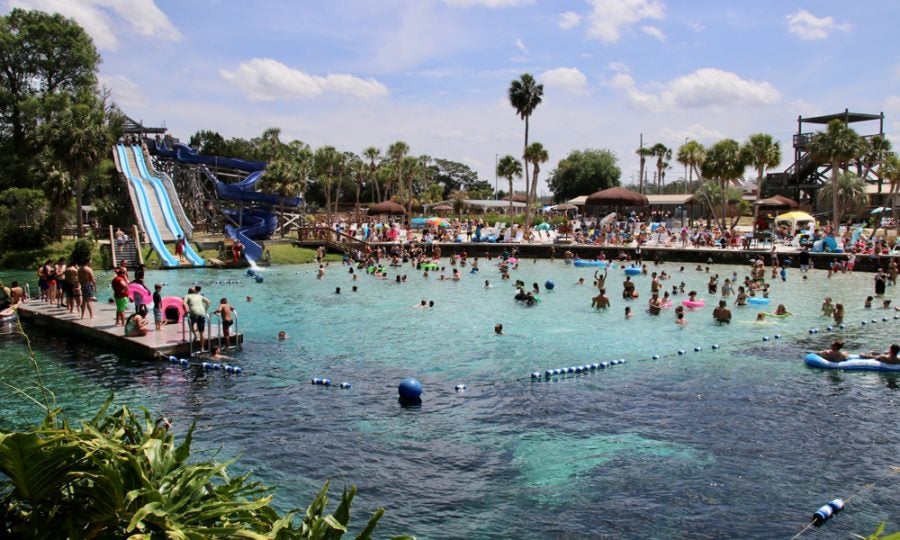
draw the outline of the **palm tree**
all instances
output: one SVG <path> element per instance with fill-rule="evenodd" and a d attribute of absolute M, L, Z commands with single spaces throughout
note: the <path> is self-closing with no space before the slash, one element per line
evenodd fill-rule
<path fill-rule="evenodd" d="M 891 152 L 885 156 L 881 163 L 879 171 L 879 177 L 890 182 L 890 190 L 889 194 L 891 201 L 891 208 L 896 207 L 895 197 L 900 189 L 900 158 L 895 153 Z M 898 222 L 898 229 L 900 229 L 900 220 L 894 220 Z"/>
<path fill-rule="evenodd" d="M 533 176 L 531 186 L 531 196 L 528 197 L 528 202 L 525 215 L 525 225 L 526 231 L 530 230 L 531 220 L 531 204 L 532 198 L 535 192 L 540 170 L 540 164 L 548 161 L 549 156 L 547 151 L 540 142 L 535 142 L 528 146 L 525 151 L 524 156 L 526 163 L 531 163 L 534 167 L 532 172 Z"/>
<path fill-rule="evenodd" d="M 712 180 L 718 180 L 721 184 L 722 220 L 720 224 L 722 235 L 727 229 L 726 220 L 727 216 L 728 192 L 728 185 L 742 176 L 746 165 L 742 158 L 739 143 L 732 139 L 724 139 L 713 145 L 708 151 L 702 167 L 703 176 Z M 714 217 L 716 212 L 712 208 Z"/>
<path fill-rule="evenodd" d="M 355 217 L 354 215 L 355 222 L 359 223 L 360 209 L 360 191 L 366 175 L 369 170 L 369 166 L 358 157 L 354 156 L 349 162 L 348 167 L 356 185 Z"/>
<path fill-rule="evenodd" d="M 766 170 L 779 164 L 781 160 L 780 142 L 774 140 L 770 134 L 758 133 L 751 136 L 741 149 L 744 161 L 757 171 L 757 199 L 762 199 L 764 195 L 764 181 Z M 753 208 L 753 233 L 755 238 L 759 206 L 754 203 Z"/>
<path fill-rule="evenodd" d="M 82 187 L 84 174 L 98 165 L 106 154 L 112 142 L 111 133 L 107 126 L 108 114 L 101 100 L 92 96 L 82 101 L 73 103 L 61 111 L 52 122 L 50 128 L 52 145 L 63 162 L 75 186 L 76 221 L 77 227 L 76 235 L 81 238 L 83 225 L 82 208 Z"/>
<path fill-rule="evenodd" d="M 656 164 L 657 170 L 657 192 L 662 194 L 661 186 L 663 181 L 665 168 L 668 168 L 672 155 L 672 150 L 661 143 L 657 143 L 649 148 L 650 155 L 657 158 Z"/>
<path fill-rule="evenodd" d="M 858 163 L 858 172 L 865 182 L 868 177 L 869 173 L 879 165 L 891 153 L 892 145 L 889 139 L 881 134 L 877 134 L 868 139 L 864 139 L 866 148 L 864 155 L 862 155 Z M 879 182 L 879 194 L 882 191 L 883 177 L 879 174 L 878 178 Z"/>
<path fill-rule="evenodd" d="M 522 164 L 511 155 L 505 155 L 498 161 L 496 174 L 501 177 L 507 179 L 509 183 L 509 213 L 510 219 L 513 214 L 513 181 L 515 177 L 521 178 L 523 173 Z"/>
<path fill-rule="evenodd" d="M 333 184 L 338 152 L 333 146 L 325 146 L 317 149 L 314 156 L 314 165 L 315 175 L 317 179 L 322 186 L 326 201 L 325 205 L 329 218 L 329 222 L 331 219 L 331 188 Z"/>
<path fill-rule="evenodd" d="M 818 194 L 819 201 L 824 204 L 831 200 L 832 202 L 836 201 L 834 221 L 839 224 L 845 212 L 858 212 L 866 206 L 866 185 L 864 180 L 853 172 L 846 171 L 836 175 L 832 175 L 828 182 L 823 185 Z M 838 229 L 836 225 L 833 229 L 833 233 L 837 234 Z"/>
<path fill-rule="evenodd" d="M 690 140 L 684 144 L 679 148 L 677 158 L 678 162 L 685 166 L 688 171 L 687 186 L 687 191 L 692 190 L 693 177 L 696 175 L 697 179 L 701 180 L 700 168 L 705 160 L 706 154 L 706 149 L 700 143 L 695 140 Z"/>
<path fill-rule="evenodd" d="M 302 185 L 297 171 L 289 159 L 281 158 L 277 158 L 267 164 L 265 173 L 260 179 L 260 189 L 263 191 L 277 194 L 280 198 L 280 202 L 279 206 L 281 215 L 281 223 L 280 232 L 281 238 L 285 236 L 284 224 L 285 202 L 287 198 L 297 196 L 301 191 Z"/>
<path fill-rule="evenodd" d="M 818 134 L 814 137 L 810 145 L 810 152 L 814 160 L 820 163 L 830 163 L 831 169 L 831 181 L 836 184 L 840 168 L 864 153 L 864 139 L 854 130 L 837 118 L 829 122 L 826 131 Z M 832 188 L 832 226 L 836 235 L 839 227 L 839 190 Z"/>
<path fill-rule="evenodd" d="M 265 130 L 259 140 L 259 147 L 265 161 L 269 162 L 279 158 L 283 150 L 283 145 L 280 140 L 281 129 L 276 127 L 270 127 Z"/>
<path fill-rule="evenodd" d="M 405 156 L 400 165 L 401 177 L 405 179 L 405 183 L 400 183 L 406 193 L 407 214 L 411 219 L 412 213 L 412 209 L 414 205 L 414 181 L 419 176 L 421 168 L 421 163 L 419 159 L 413 156 Z"/>
<path fill-rule="evenodd" d="M 369 181 L 373 183 L 373 202 L 381 199 L 379 184 L 376 174 L 376 161 L 381 159 L 381 149 L 371 146 L 362 151 L 365 158 L 369 160 Z"/>
<path fill-rule="evenodd" d="M 515 108 L 518 115 L 524 120 L 525 128 L 524 148 L 526 152 L 529 145 L 529 121 L 530 117 L 542 100 L 544 85 L 538 84 L 530 73 L 523 73 L 518 80 L 511 81 L 508 91 L 508 95 L 511 105 Z M 528 170 L 528 161 L 526 157 L 524 171 L 527 188 Z M 527 201 L 528 209 L 532 204 L 530 191 L 526 189 Z M 528 215 L 526 210 L 526 221 Z"/>
<path fill-rule="evenodd" d="M 402 141 L 397 141 L 388 146 L 387 155 L 391 162 L 394 164 L 396 177 L 396 184 L 398 188 L 403 186 L 404 170 L 402 164 L 403 161 L 409 152 L 410 148 L 408 144 Z M 411 218 L 411 198 L 408 210 L 408 217 Z"/>
<path fill-rule="evenodd" d="M 638 155 L 640 159 L 639 180 L 639 193 L 644 193 L 644 177 L 646 161 L 647 158 L 653 155 L 652 152 L 651 147 L 644 147 L 642 146 L 634 152 Z"/>

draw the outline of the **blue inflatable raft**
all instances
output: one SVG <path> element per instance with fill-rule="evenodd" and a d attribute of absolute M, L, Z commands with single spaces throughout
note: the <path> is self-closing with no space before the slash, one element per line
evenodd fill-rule
<path fill-rule="evenodd" d="M 888 364 L 872 359 L 863 359 L 856 355 L 851 355 L 847 360 L 840 362 L 832 362 L 827 360 L 815 353 L 808 353 L 805 358 L 805 362 L 808 366 L 823 369 L 850 371 L 867 371 L 890 372 L 900 372 L 900 364 Z"/>
<path fill-rule="evenodd" d="M 579 267 L 593 267 L 604 268 L 608 266 L 609 262 L 605 260 L 595 260 L 581 259 L 577 259 L 573 261 L 574 266 Z"/>

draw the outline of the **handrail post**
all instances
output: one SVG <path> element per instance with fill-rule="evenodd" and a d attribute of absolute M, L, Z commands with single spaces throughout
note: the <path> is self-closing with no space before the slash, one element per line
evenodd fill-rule
<path fill-rule="evenodd" d="M 113 229 L 113 227 L 110 223 L 109 228 L 109 233 L 111 254 L 112 268 L 114 269 L 118 267 L 116 252 L 115 248 L 116 246 Z"/>
<path fill-rule="evenodd" d="M 134 246 L 135 244 L 137 261 L 138 265 L 143 266 L 144 264 L 143 256 L 142 251 L 139 233 L 139 231 L 136 224 L 133 224 L 132 227 Z"/>

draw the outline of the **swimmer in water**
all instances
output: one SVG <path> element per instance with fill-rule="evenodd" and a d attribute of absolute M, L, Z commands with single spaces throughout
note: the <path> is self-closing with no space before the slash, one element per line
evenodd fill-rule
<path fill-rule="evenodd" d="M 779 304 L 774 314 L 780 316 L 786 316 L 793 315 L 792 313 L 788 311 L 784 305 L 785 304 Z"/>
<path fill-rule="evenodd" d="M 501 323 L 497 323 L 496 325 L 495 323 L 494 331 L 496 335 L 503 335 L 503 326 Z"/>
<path fill-rule="evenodd" d="M 633 318 L 632 308 L 630 306 L 626 306 L 624 311 L 626 320 L 629 319 Z"/>
<path fill-rule="evenodd" d="M 287 333 L 283 330 L 278 333 L 278 339 L 279 341 L 283 341 L 288 339 L 288 337 Z"/>
<path fill-rule="evenodd" d="M 821 307 L 821 314 L 826 317 L 831 317 L 834 311 L 835 307 L 832 301 L 831 297 L 826 297 Z"/>

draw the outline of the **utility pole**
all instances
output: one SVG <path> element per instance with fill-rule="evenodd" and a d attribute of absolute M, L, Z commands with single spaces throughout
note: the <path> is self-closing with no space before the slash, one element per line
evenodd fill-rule
<path fill-rule="evenodd" d="M 644 174 L 643 167 L 640 171 L 639 186 L 639 193 L 643 194 Z M 639 157 L 642 163 L 644 159 L 644 157 L 642 152 L 643 148 L 643 135 L 644 134 L 640 133 L 640 144 L 639 149 L 640 147 Z"/>
<path fill-rule="evenodd" d="M 497 171 L 498 167 L 498 160 L 499 154 L 495 154 L 495 165 L 494 169 L 495 183 L 495 200 L 499 199 L 498 198 L 498 175 Z"/>

